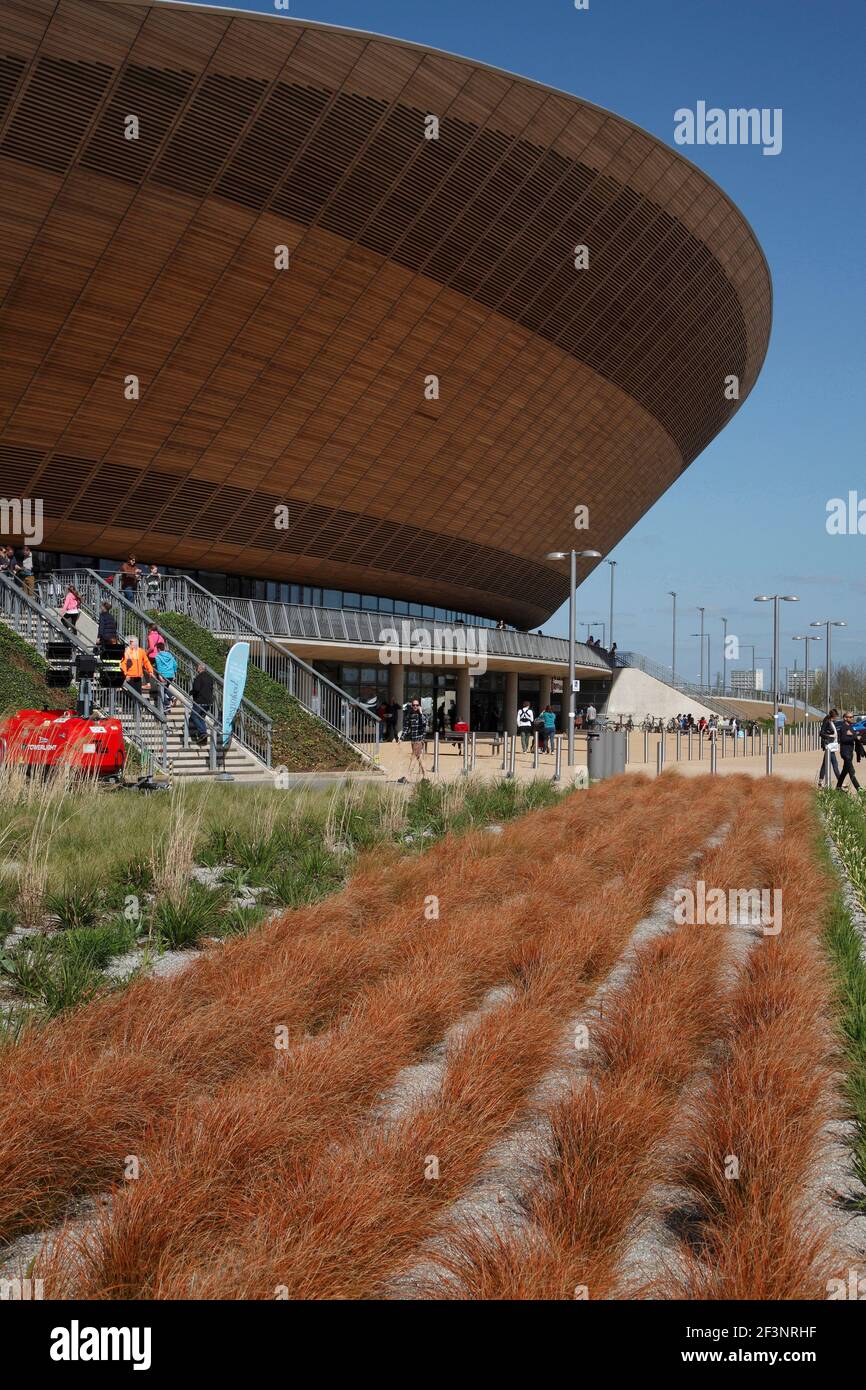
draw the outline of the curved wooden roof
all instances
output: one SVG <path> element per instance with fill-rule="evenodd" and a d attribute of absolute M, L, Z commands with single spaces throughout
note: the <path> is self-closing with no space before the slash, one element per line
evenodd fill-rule
<path fill-rule="evenodd" d="M 565 598 L 566 578 L 543 554 L 575 543 L 607 552 L 718 432 L 750 392 L 766 352 L 771 316 L 770 275 L 751 229 L 724 193 L 680 155 L 616 115 L 520 78 L 406 43 L 277 17 L 113 0 L 14 0 L 0 16 L 0 296 L 0 470 L 5 494 L 44 498 L 46 547 L 191 565 L 420 599 L 536 625 Z M 573 530 L 574 507 L 590 506 L 590 531 Z M 575 245 L 589 246 L 589 269 L 574 269 Z M 725 399 L 727 376 L 740 378 L 740 402 Z M 426 115 L 440 118 L 439 140 L 425 139 Z M 274 527 L 274 507 L 289 506 L 289 529 Z M 139 139 L 124 139 L 124 118 L 138 116 Z M 274 268 L 277 245 L 289 247 L 290 269 Z M 140 378 L 140 399 L 126 400 L 124 379 Z M 439 377 L 440 399 L 425 399 L 427 376 Z"/>

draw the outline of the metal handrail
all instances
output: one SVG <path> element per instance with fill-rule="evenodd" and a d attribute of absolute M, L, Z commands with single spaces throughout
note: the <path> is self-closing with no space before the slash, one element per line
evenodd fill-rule
<path fill-rule="evenodd" d="M 233 617 L 266 634 L 279 639 L 303 639 L 380 647 L 386 644 L 388 631 L 396 628 L 399 635 L 405 622 L 409 628 L 422 627 L 434 637 L 438 633 L 458 633 L 482 647 L 488 656 L 525 658 L 546 661 L 564 667 L 568 662 L 568 640 L 465 623 L 460 624 L 398 615 L 290 604 L 268 600 L 227 598 L 219 601 L 222 609 L 230 611 Z M 612 664 L 583 643 L 576 643 L 577 665 L 596 668 L 601 672 L 610 672 Z"/>
<path fill-rule="evenodd" d="M 120 718 L 126 740 L 136 746 L 145 759 L 153 762 L 164 774 L 169 772 L 167 739 L 168 721 L 164 713 L 127 684 L 120 688 L 102 687 L 96 682 L 93 697 L 99 702 L 93 712 Z M 92 655 L 93 648 L 75 629 L 64 626 L 52 612 L 7 577 L 0 574 L 0 613 L 16 633 L 21 636 L 45 659 L 47 634 L 53 634 L 54 639 L 67 642 L 81 654 Z"/>
<path fill-rule="evenodd" d="M 55 571 L 52 577 L 60 591 L 72 583 L 79 592 L 84 610 L 95 621 L 101 601 L 106 600 L 123 615 L 126 636 L 135 635 L 140 644 L 146 647 L 146 633 L 154 625 L 148 614 L 117 592 L 93 570 L 81 571 Z M 232 736 L 267 767 L 272 765 L 272 719 L 244 696 L 235 717 Z M 192 687 L 198 664 L 203 665 L 213 679 L 214 698 L 210 713 L 214 725 L 219 728 L 222 723 L 223 682 L 221 677 L 172 635 L 171 650 L 177 661 L 177 672 L 171 683 L 187 704 L 193 704 Z"/>
<path fill-rule="evenodd" d="M 293 653 L 278 645 L 252 620 L 187 576 L 160 576 L 158 600 L 161 610 L 185 613 L 206 630 L 221 637 L 239 637 L 250 642 L 250 659 L 272 679 L 283 686 L 307 711 L 325 723 L 357 751 L 368 757 L 377 754 L 381 735 L 381 721 L 375 712 L 354 698 Z"/>

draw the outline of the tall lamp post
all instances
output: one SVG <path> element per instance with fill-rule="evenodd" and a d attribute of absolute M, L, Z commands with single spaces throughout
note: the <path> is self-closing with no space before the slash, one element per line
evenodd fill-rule
<path fill-rule="evenodd" d="M 711 638 L 709 633 L 693 633 L 692 637 L 700 637 L 701 641 L 701 687 L 703 688 L 703 659 L 704 641 L 707 645 L 707 665 L 708 673 L 711 665 L 710 658 L 710 646 Z"/>
<path fill-rule="evenodd" d="M 722 617 L 723 629 L 723 673 L 722 695 L 726 695 L 727 683 L 727 627 L 728 621 L 727 617 Z"/>
<path fill-rule="evenodd" d="M 671 596 L 673 601 L 672 622 L 672 681 L 675 686 L 676 680 L 676 607 L 677 593 L 674 591 L 669 591 L 669 596 Z"/>
<path fill-rule="evenodd" d="M 576 562 L 578 558 L 601 558 L 601 552 L 594 550 L 572 551 L 548 552 L 546 558 L 550 560 L 570 560 L 569 615 L 569 675 L 568 720 L 567 736 L 568 740 L 568 767 L 574 766 L 575 732 L 575 636 L 576 578 Z"/>
<path fill-rule="evenodd" d="M 804 720 L 808 719 L 809 671 L 810 673 L 809 650 L 809 643 L 813 641 L 819 640 L 817 635 L 797 635 L 792 637 L 792 641 L 805 641 L 805 661 L 804 684 L 804 695 L 803 699 L 804 707 Z"/>
<path fill-rule="evenodd" d="M 614 635 L 614 592 L 615 570 L 617 563 L 615 560 L 607 560 L 610 567 L 610 600 L 609 623 L 608 629 L 610 646 L 613 647 Z"/>
<path fill-rule="evenodd" d="M 831 703 L 831 627 L 845 627 L 847 623 L 841 620 L 818 620 L 810 624 L 811 627 L 824 627 L 826 631 L 825 668 L 825 697 L 826 709 L 829 710 Z"/>
<path fill-rule="evenodd" d="M 700 683 L 702 690 L 704 686 L 704 654 L 703 650 L 704 632 L 704 618 L 705 608 L 699 606 L 697 611 L 700 613 L 700 627 L 701 649 L 701 660 Z"/>
<path fill-rule="evenodd" d="M 774 712 L 773 725 L 775 739 L 778 728 L 778 715 L 780 699 L 779 678 L 780 655 L 779 648 L 779 605 L 781 601 L 792 602 L 800 601 L 798 596 L 776 594 L 755 596 L 754 602 L 773 602 L 773 659 L 772 663 Z"/>

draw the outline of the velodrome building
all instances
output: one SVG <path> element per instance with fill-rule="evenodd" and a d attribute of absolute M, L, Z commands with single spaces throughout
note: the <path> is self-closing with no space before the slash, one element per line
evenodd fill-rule
<path fill-rule="evenodd" d="M 720 431 L 751 392 L 767 350 L 772 300 L 768 266 L 748 222 L 719 187 L 672 148 L 612 112 L 504 71 L 397 40 L 282 17 L 192 6 L 104 0 L 6 0 L 0 11 L 0 353 L 0 474 L 4 496 L 43 499 L 41 566 L 114 568 L 126 555 L 199 578 L 349 690 L 455 694 L 512 712 L 521 693 L 542 701 L 565 671 L 565 643 L 536 633 L 568 595 L 567 566 L 545 558 L 549 551 L 592 548 L 605 556 Z M 400 618 L 483 626 L 489 633 L 485 675 L 456 677 L 378 661 L 377 632 Z M 604 691 L 611 670 L 584 647 L 578 651 L 586 692 Z M 579 562 L 579 580 L 601 560 Z"/>

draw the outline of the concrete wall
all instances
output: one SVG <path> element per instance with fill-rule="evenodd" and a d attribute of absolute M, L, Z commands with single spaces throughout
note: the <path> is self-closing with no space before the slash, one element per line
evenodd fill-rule
<path fill-rule="evenodd" d="M 702 715 L 708 718 L 713 712 L 710 708 L 650 675 L 636 668 L 621 668 L 614 674 L 610 692 L 604 711 L 609 717 L 630 716 L 638 723 L 648 714 L 655 718 L 667 719 L 678 714 L 691 714 L 698 720 Z"/>

